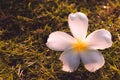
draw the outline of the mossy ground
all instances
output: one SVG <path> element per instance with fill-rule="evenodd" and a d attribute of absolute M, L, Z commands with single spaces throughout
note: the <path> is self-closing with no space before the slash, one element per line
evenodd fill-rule
<path fill-rule="evenodd" d="M 120 80 L 120 1 L 118 0 L 65 0 L 1 0 L 0 3 L 0 80 Z M 60 52 L 53 51 L 47 48 L 45 44 L 50 33 L 57 30 L 61 31 L 70 32 L 68 27 L 67 18 L 69 14 L 70 13 L 75 12 L 79 12 L 79 11 L 84 13 L 88 16 L 89 20 L 89 27 L 88 34 L 93 31 L 99 29 L 103 28 L 110 31 L 112 34 L 113 38 L 113 45 L 111 48 L 101 51 L 105 58 L 106 63 L 105 64 L 102 68 L 94 73 L 91 73 L 87 71 L 84 67 L 82 63 L 80 65 L 77 71 L 70 73 L 64 72 L 61 70 L 62 66 L 62 62 L 59 61 Z"/>

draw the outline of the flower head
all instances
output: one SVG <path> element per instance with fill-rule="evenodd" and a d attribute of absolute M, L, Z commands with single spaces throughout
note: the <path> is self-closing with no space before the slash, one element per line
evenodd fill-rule
<path fill-rule="evenodd" d="M 63 66 L 62 70 L 69 72 L 71 72 L 75 71 L 78 67 L 81 59 L 86 69 L 91 72 L 94 72 L 100 68 L 104 65 L 105 61 L 103 55 L 96 49 L 101 49 L 110 48 L 108 47 L 112 46 L 112 42 L 111 37 L 112 39 L 110 32 L 104 29 L 100 29 L 93 32 L 86 37 L 87 33 L 88 25 L 88 19 L 86 15 L 80 12 L 76 12 L 75 14 L 71 13 L 68 17 L 68 21 L 69 27 L 73 36 L 71 36 L 68 34 L 64 32 L 58 31 L 54 32 L 50 34 L 46 44 L 50 49 L 58 51 L 63 51 L 59 59 L 63 62 Z"/>

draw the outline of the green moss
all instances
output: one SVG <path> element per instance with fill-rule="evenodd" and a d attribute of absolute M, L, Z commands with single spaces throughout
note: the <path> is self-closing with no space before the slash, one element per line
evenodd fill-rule
<path fill-rule="evenodd" d="M 99 1 L 91 0 L 90 1 L 86 0 L 20 0 L 16 1 L 14 0 L 10 0 L 6 1 L 2 0 L 0 4 L 0 80 L 74 80 L 72 79 L 79 80 L 97 80 L 110 80 L 119 80 L 120 78 L 120 46 L 120 41 L 119 37 L 120 33 L 120 1 L 118 0 L 114 1 L 110 0 L 103 0 Z M 110 48 L 100 52 L 104 53 L 103 54 L 105 58 L 106 62 L 104 66 L 99 70 L 94 73 L 90 73 L 84 68 L 82 62 L 80 65 L 77 71 L 76 71 L 72 73 L 68 73 L 61 71 L 62 66 L 62 62 L 59 61 L 60 52 L 53 51 L 47 48 L 45 44 L 50 33 L 54 31 L 64 31 L 69 33 L 70 31 L 68 27 L 67 18 L 69 14 L 69 13 L 78 12 L 76 11 L 80 11 L 84 13 L 88 16 L 89 20 L 89 29 L 88 34 L 95 30 L 103 28 L 109 30 L 112 34 L 113 38 L 113 46 Z"/>

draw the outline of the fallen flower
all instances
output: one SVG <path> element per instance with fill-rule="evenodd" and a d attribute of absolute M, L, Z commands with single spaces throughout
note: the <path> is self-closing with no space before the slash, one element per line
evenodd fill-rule
<path fill-rule="evenodd" d="M 88 19 L 86 15 L 80 12 L 76 12 L 75 14 L 71 13 L 68 17 L 68 21 L 69 27 L 73 36 L 73 37 L 66 33 L 65 32 L 57 31 L 50 34 L 46 44 L 50 49 L 58 51 L 64 51 L 61 55 L 59 59 L 63 62 L 63 66 L 62 70 L 64 71 L 71 72 L 75 71 L 78 67 L 81 59 L 84 64 L 85 67 L 88 71 L 93 72 L 94 72 L 100 68 L 104 65 L 105 61 L 103 55 L 96 49 L 101 49 L 110 48 L 108 47 L 112 46 L 112 42 L 111 37 L 112 39 L 110 32 L 104 29 L 100 29 L 93 32 L 86 37 L 87 33 L 88 25 Z"/>

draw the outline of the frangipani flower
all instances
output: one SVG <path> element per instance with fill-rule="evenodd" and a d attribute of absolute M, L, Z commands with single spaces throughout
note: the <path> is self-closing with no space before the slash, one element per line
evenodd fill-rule
<path fill-rule="evenodd" d="M 71 13 L 68 17 L 68 21 L 69 27 L 73 36 L 71 36 L 68 34 L 64 32 L 58 31 L 54 32 L 50 34 L 46 44 L 50 49 L 58 51 L 63 51 L 59 59 L 63 62 L 63 66 L 62 70 L 64 71 L 71 72 L 75 71 L 78 67 L 80 63 L 80 58 L 83 63 L 86 69 L 91 72 L 94 72 L 100 68 L 104 65 L 105 61 L 103 55 L 96 49 L 101 49 L 110 48 L 108 47 L 112 46 L 112 42 L 111 37 L 112 39 L 110 32 L 104 29 L 100 29 L 93 32 L 86 37 L 87 33 L 88 25 L 88 19 L 86 15 L 80 12 L 76 12 L 75 14 Z"/>

